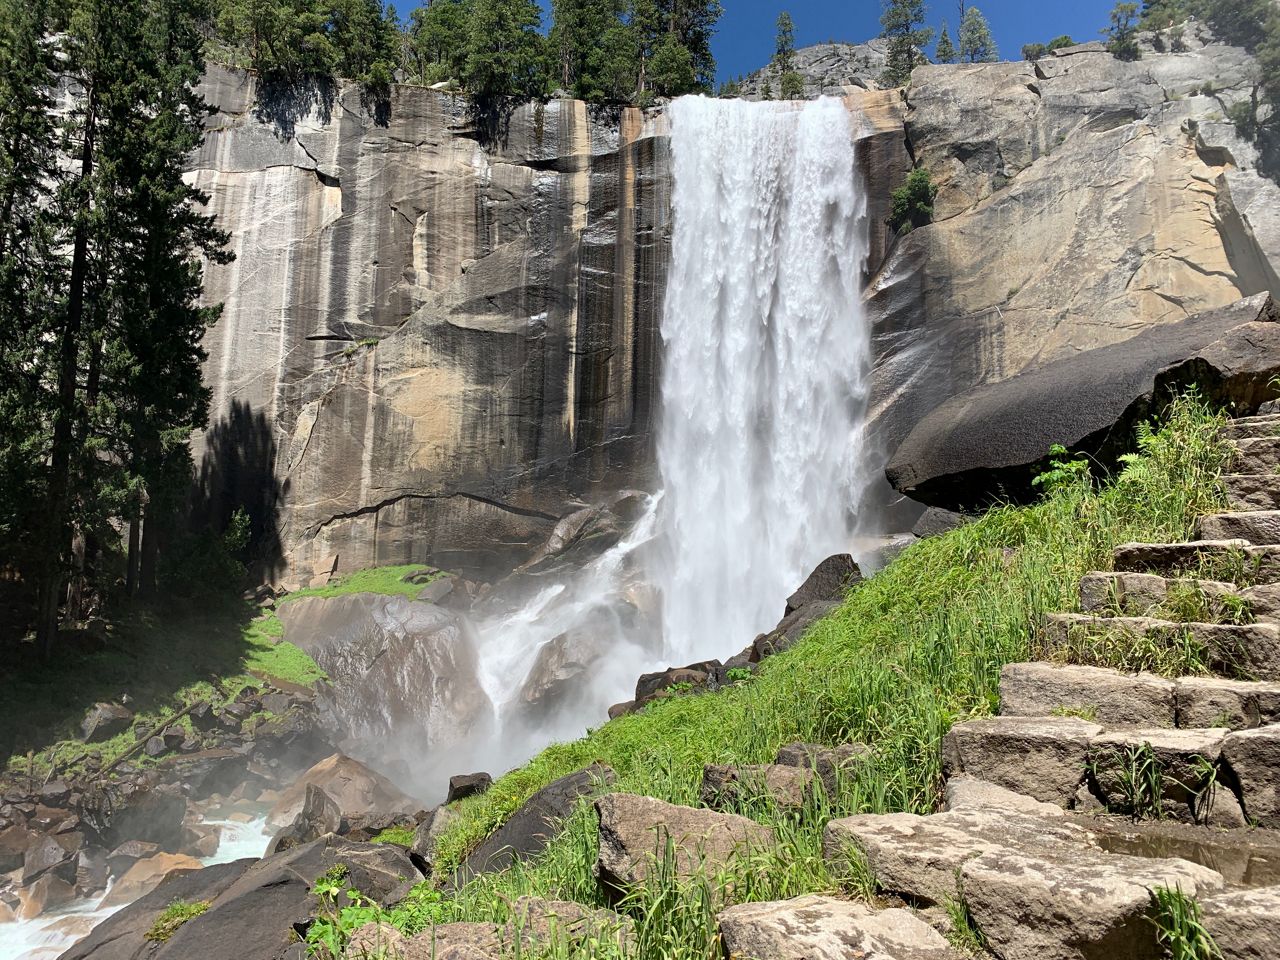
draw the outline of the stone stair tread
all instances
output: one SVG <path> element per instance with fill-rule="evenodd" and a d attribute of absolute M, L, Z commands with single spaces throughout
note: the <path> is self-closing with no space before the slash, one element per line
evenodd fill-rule
<path fill-rule="evenodd" d="M 1082 612 L 1100 616 L 1128 615 L 1133 616 L 1149 616 L 1151 611 L 1160 609 L 1168 600 L 1170 588 L 1188 588 L 1199 591 L 1209 601 L 1240 597 L 1241 593 L 1235 584 L 1192 577 L 1163 577 L 1156 574 L 1121 572 L 1091 572 L 1081 577 L 1080 598 Z"/>
<path fill-rule="evenodd" d="M 1196 567 L 1205 562 L 1237 562 L 1237 558 L 1246 562 L 1249 569 L 1245 571 L 1253 584 L 1280 582 L 1280 544 L 1253 544 L 1241 539 L 1223 540 L 1196 540 L 1173 543 L 1128 543 L 1113 548 L 1113 567 L 1118 572 L 1154 573 L 1168 576 L 1181 574 L 1196 575 L 1203 572 Z"/>
<path fill-rule="evenodd" d="M 1269 473 L 1280 467 L 1280 436 L 1257 436 L 1231 440 L 1229 444 L 1233 449 L 1231 460 L 1231 468 L 1233 472 L 1244 473 Z"/>
<path fill-rule="evenodd" d="M 1280 510 L 1247 510 L 1216 513 L 1202 516 L 1197 523 L 1197 537 L 1202 540 L 1244 540 L 1252 546 L 1274 545 L 1280 542 Z"/>
<path fill-rule="evenodd" d="M 1045 618 L 1044 643 L 1049 650 L 1067 658 L 1085 660 L 1098 656 L 1098 644 L 1108 642 L 1136 643 L 1139 638 L 1164 647 L 1181 643 L 1187 637 L 1202 649 L 1204 667 L 1217 674 L 1258 681 L 1280 681 L 1280 627 L 1270 623 L 1226 624 L 1169 621 L 1150 617 L 1103 617 L 1087 614 L 1050 614 Z"/>
<path fill-rule="evenodd" d="M 1000 684 L 1001 716 L 1044 716 L 1073 711 L 1104 725 L 1164 726 L 1173 727 L 1176 722 L 1176 686 L 1174 682 L 1150 673 L 1131 674 L 1104 667 L 1058 665 L 1044 662 L 1006 664 L 1001 673 Z"/>
<path fill-rule="evenodd" d="M 1280 508 L 1280 475 L 1272 473 L 1261 474 L 1253 473 L 1234 473 L 1222 475 L 1221 480 L 1226 491 L 1229 504 L 1234 510 L 1267 510 Z"/>
<path fill-rule="evenodd" d="M 1247 417 L 1238 418 L 1228 422 L 1221 431 L 1221 436 L 1229 440 L 1251 439 L 1261 437 L 1280 436 L 1280 414 L 1264 414 Z"/>

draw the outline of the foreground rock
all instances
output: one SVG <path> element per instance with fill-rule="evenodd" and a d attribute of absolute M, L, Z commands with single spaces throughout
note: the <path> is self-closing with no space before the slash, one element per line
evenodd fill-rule
<path fill-rule="evenodd" d="M 353 843 L 335 836 L 329 836 L 258 861 L 248 860 L 168 876 L 152 892 L 100 923 L 89 937 L 64 954 L 62 960 L 184 960 L 233 956 L 241 960 L 279 960 L 296 955 L 298 930 L 304 929 L 321 907 L 310 892 L 318 877 L 340 867 L 344 882 L 383 906 L 395 905 L 421 877 L 404 851 L 392 845 Z M 147 940 L 145 935 L 161 912 L 175 900 L 208 903 L 208 910 L 179 927 L 165 943 L 157 945 Z"/>
<path fill-rule="evenodd" d="M 280 831 L 272 840 L 267 851 L 267 856 L 318 839 L 326 834 L 339 832 L 342 824 L 342 813 L 337 804 L 321 789 L 313 783 L 307 783 L 304 804 L 292 824 Z"/>
<path fill-rule="evenodd" d="M 607 888 L 620 892 L 641 883 L 654 871 L 656 863 L 667 856 L 668 843 L 674 856 L 673 868 L 679 876 L 687 878 L 701 874 L 712 877 L 738 857 L 773 846 L 776 840 L 772 830 L 741 816 L 672 805 L 653 798 L 623 794 L 610 794 L 596 800 L 596 809 L 600 819 L 597 876 Z"/>
<path fill-rule="evenodd" d="M 1280 887 L 1272 886 L 1258 889 L 1229 891 L 1204 898 L 1200 902 L 1204 925 L 1227 960 L 1266 960 L 1280 956 Z"/>
<path fill-rule="evenodd" d="M 821 896 L 808 896 L 789 901 L 738 905 L 721 912 L 717 918 L 728 957 L 758 960 L 959 960 L 960 954 L 953 950 L 938 932 L 904 908 L 877 911 L 863 904 Z"/>
<path fill-rule="evenodd" d="M 901 493 L 943 507 L 984 507 L 998 493 L 1016 498 L 1032 496 L 1031 480 L 1040 471 L 1050 446 L 1057 443 L 1109 463 L 1127 450 L 1133 426 L 1149 415 L 1162 392 L 1199 382 L 1215 400 L 1235 402 L 1246 408 L 1268 398 L 1267 383 L 1280 372 L 1280 315 L 1266 293 L 1189 318 L 1148 328 L 1120 345 L 1100 347 L 1060 359 L 951 399 L 921 419 L 891 458 L 885 473 Z"/>
<path fill-rule="evenodd" d="M 991 717 L 956 724 L 944 739 L 944 769 L 948 777 L 962 773 L 1035 798 L 1065 807 L 1069 806 L 1084 776 L 1091 741 L 1104 730 L 1099 724 L 1072 717 Z"/>
<path fill-rule="evenodd" d="M 534 794 L 492 834 L 478 845 L 468 856 L 459 870 L 454 882 L 465 882 L 478 874 L 500 871 L 519 860 L 526 860 L 539 854 L 563 829 L 563 821 L 570 816 L 581 802 L 609 788 L 615 780 L 614 772 L 607 766 L 595 764 L 554 781 Z"/>
<path fill-rule="evenodd" d="M 815 774 L 811 769 L 773 764 L 736 766 L 708 765 L 704 767 L 700 799 L 706 806 L 718 809 L 729 809 L 746 803 L 761 802 L 772 804 L 780 808 L 796 810 L 803 806 L 814 784 Z"/>

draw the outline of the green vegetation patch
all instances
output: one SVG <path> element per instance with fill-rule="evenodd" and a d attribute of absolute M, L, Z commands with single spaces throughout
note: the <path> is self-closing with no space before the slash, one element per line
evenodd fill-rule
<path fill-rule="evenodd" d="M 209 901 L 199 901 L 189 902 L 175 899 L 157 918 L 145 935 L 148 941 L 164 943 L 186 922 L 205 913 L 210 907 Z"/>
<path fill-rule="evenodd" d="M 407 848 L 413 847 L 415 831 L 412 827 L 388 827 L 372 838 L 370 842 L 380 844 L 392 844 Z"/>

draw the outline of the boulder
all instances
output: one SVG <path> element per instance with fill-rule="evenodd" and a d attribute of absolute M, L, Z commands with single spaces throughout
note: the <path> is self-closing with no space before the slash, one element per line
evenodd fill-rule
<path fill-rule="evenodd" d="M 1197 523 L 1196 534 L 1197 539 L 1212 540 L 1243 539 L 1254 545 L 1264 545 L 1280 543 L 1280 510 L 1265 511 L 1251 510 L 1244 512 L 1228 512 L 1202 516 Z M 1255 444 L 1263 441 L 1250 441 Z M 1273 441 L 1266 441 L 1273 445 Z"/>
<path fill-rule="evenodd" d="M 722 678 L 723 664 L 717 660 L 696 663 L 683 667 L 670 667 L 665 670 L 644 674 L 638 679 L 635 690 L 635 702 L 643 703 L 677 685 L 687 685 L 695 689 L 718 684 Z"/>
<path fill-rule="evenodd" d="M 786 615 L 773 630 L 756 638 L 753 645 L 756 660 L 760 661 L 790 648 L 800 641 L 813 625 L 839 607 L 838 601 L 814 601 Z"/>
<path fill-rule="evenodd" d="M 568 950 L 571 954 L 585 946 L 612 941 L 625 950 L 634 935 L 634 921 L 607 909 L 596 909 L 571 901 L 549 901 L 538 897 L 524 896 L 516 900 L 512 909 L 512 917 L 504 927 L 502 940 L 507 945 L 520 945 L 518 949 L 525 950 L 532 948 L 550 952 L 549 948 Z"/>
<path fill-rule="evenodd" d="M 109 810 L 102 835 L 108 845 L 117 846 L 129 840 L 138 840 L 157 844 L 164 850 L 177 850 L 183 841 L 187 802 L 177 784 L 160 784 L 155 777 L 136 781 L 127 781 L 107 789 L 108 799 L 104 808 Z"/>
<path fill-rule="evenodd" d="M 375 813 L 412 812 L 418 805 L 402 792 L 390 781 L 358 761 L 341 754 L 333 754 L 305 771 L 281 796 L 266 817 L 268 826 L 278 828 L 291 824 L 304 807 L 308 785 L 318 787 L 335 803 L 343 816 L 351 817 Z"/>
<path fill-rule="evenodd" d="M 922 502 L 951 509 L 981 507 L 1000 497 L 1028 500 L 1036 493 L 1031 481 L 1043 469 L 1050 446 L 1057 443 L 1109 465 L 1128 449 L 1135 424 L 1152 414 L 1165 396 L 1192 383 L 1198 383 L 1210 398 L 1249 407 L 1270 398 L 1268 382 L 1280 372 L 1280 316 L 1269 295 L 1261 294 L 1181 320 L 1147 327 L 1121 344 L 1101 346 L 1045 363 L 946 400 L 918 421 L 890 458 L 885 472 L 895 488 Z"/>
<path fill-rule="evenodd" d="M 1174 727 L 1176 715 L 1175 683 L 1152 674 L 1131 675 L 1108 669 L 1082 666 L 1060 666 L 1044 663 L 1018 663 L 1006 665 L 1000 673 L 1000 710 L 1002 715 L 1042 717 L 1057 713 L 1074 712 L 1105 725 L 1158 726 Z"/>
<path fill-rule="evenodd" d="M 1149 917 L 1152 893 L 1156 887 L 1177 887 L 1192 898 L 1222 890 L 1224 880 L 1216 872 L 1186 861 L 1130 858 L 1080 850 L 1071 858 L 1044 858 L 1008 850 L 986 853 L 967 861 L 960 870 L 964 899 L 975 924 L 997 955 L 1006 960 L 1153 960 L 1166 956 Z"/>
<path fill-rule="evenodd" d="M 0 874 L 7 873 L 22 867 L 26 853 L 38 836 L 22 824 L 13 824 L 0 831 Z"/>
<path fill-rule="evenodd" d="M 355 930 L 347 944 L 343 956 L 345 960 L 405 960 L 408 939 L 395 927 L 387 922 L 369 922 Z"/>
<path fill-rule="evenodd" d="M 1072 717 L 990 717 L 958 723 L 945 736 L 943 746 L 944 772 L 949 777 L 963 773 L 1039 800 L 1068 807 L 1084 777 L 1090 741 L 1103 731 L 1100 725 Z"/>
<path fill-rule="evenodd" d="M 599 818 L 599 850 L 595 873 L 610 890 L 621 891 L 644 882 L 654 867 L 655 859 L 663 856 L 669 841 L 673 846 L 676 872 L 683 877 L 692 877 L 700 873 L 711 876 L 729 865 L 737 856 L 772 847 L 776 841 L 772 830 L 741 816 L 673 805 L 653 798 L 626 794 L 608 794 L 595 801 Z"/>
<path fill-rule="evenodd" d="M 861 743 L 849 743 L 832 746 L 802 743 L 792 743 L 779 748 L 775 761 L 779 765 L 802 768 L 816 772 L 829 796 L 836 797 L 839 793 L 842 780 L 850 778 L 857 764 L 871 756 L 871 748 Z"/>
<path fill-rule="evenodd" d="M 155 889 L 167 875 L 176 871 L 202 870 L 204 865 L 197 859 L 179 854 L 158 853 L 148 858 L 135 861 L 113 884 L 110 892 L 104 901 L 104 906 L 118 906 L 130 903 Z"/>
<path fill-rule="evenodd" d="M 93 706 L 82 721 L 80 726 L 82 737 L 88 744 L 104 741 L 127 729 L 133 721 L 133 712 L 124 707 L 114 704 L 99 702 Z"/>
<path fill-rule="evenodd" d="M 1204 926 L 1216 943 L 1223 956 L 1229 960 L 1268 960 L 1280 956 L 1280 885 L 1260 888 L 1228 891 L 1201 898 L 1199 902 Z"/>
<path fill-rule="evenodd" d="M 491 787 L 493 782 L 492 778 L 487 772 L 451 776 L 449 782 L 446 803 L 452 803 L 467 797 L 484 793 Z"/>
<path fill-rule="evenodd" d="M 814 602 L 841 602 L 850 588 L 862 580 L 862 573 L 850 554 L 840 554 L 826 558 L 813 570 L 805 581 L 787 600 L 785 614 L 789 615 Z"/>
<path fill-rule="evenodd" d="M 119 845 L 108 854 L 106 860 L 112 875 L 117 877 L 123 875 L 135 861 L 152 857 L 161 852 L 159 845 L 154 843 L 136 840 L 129 840 Z"/>
<path fill-rule="evenodd" d="M 23 886 L 29 886 L 46 874 L 54 874 L 67 883 L 74 883 L 76 869 L 74 853 L 68 850 L 53 837 L 46 835 L 38 835 L 25 850 L 20 881 Z"/>
<path fill-rule="evenodd" d="M 342 814 L 336 803 L 321 789 L 310 782 L 306 787 L 304 804 L 293 823 L 276 834 L 267 849 L 266 856 L 313 841 L 327 834 L 339 832 L 342 824 Z"/>
<path fill-rule="evenodd" d="M 401 596 L 359 593 L 333 597 L 303 597 L 281 604 L 278 614 L 288 639 L 308 653 L 328 676 L 320 702 L 325 713 L 333 717 L 350 749 L 382 769 L 392 769 L 403 761 L 399 745 L 412 742 L 417 749 L 442 755 L 480 734 L 493 719 L 493 707 L 480 684 L 474 628 L 466 617 L 438 606 Z M 347 813 L 356 813 L 329 784 L 320 784 Z"/>
<path fill-rule="evenodd" d="M 803 807 L 810 794 L 816 775 L 812 769 L 774 764 L 740 766 L 708 765 L 704 767 L 700 799 L 703 804 L 714 809 L 731 808 L 746 803 L 764 800 L 782 808 L 795 810 Z"/>
<path fill-rule="evenodd" d="M 863 815 L 830 821 L 823 837 L 823 855 L 837 875 L 846 872 L 852 857 L 861 857 L 872 871 L 882 891 L 933 904 L 942 904 L 958 896 L 957 879 L 959 870 L 969 860 L 990 852 L 1013 854 L 1014 850 L 1069 858 L 1092 846 L 1094 837 L 1083 827 L 1061 816 L 1055 818 L 1000 809 L 981 808 L 927 816 L 910 814 Z"/>
<path fill-rule="evenodd" d="M 401 960 L 499 960 L 504 954 L 500 928 L 488 923 L 457 922 L 431 926 L 416 935 L 401 947 Z"/>
<path fill-rule="evenodd" d="M 464 882 L 475 875 L 503 870 L 516 861 L 530 859 L 545 849 L 546 845 L 563 831 L 562 822 L 572 814 L 580 802 L 611 786 L 616 778 L 611 768 L 601 764 L 594 764 L 558 779 L 535 793 L 496 830 L 470 853 L 458 871 L 455 882 Z"/>
<path fill-rule="evenodd" d="M 974 515 L 970 514 L 957 512 L 938 507 L 927 507 L 924 512 L 913 526 L 911 531 L 914 536 L 922 539 L 941 535 L 966 524 L 974 520 Z"/>
<path fill-rule="evenodd" d="M 1263 827 L 1280 827 L 1280 723 L 1254 729 L 1234 732 L 1227 735 L 1222 745 L 1222 759 L 1238 784 L 1245 814 L 1252 821 Z"/>
<path fill-rule="evenodd" d="M 728 958 L 751 958 L 755 960 L 959 960 L 960 956 L 937 931 L 906 909 L 876 910 L 866 905 L 825 896 L 808 896 L 781 902 L 743 904 L 723 910 L 716 918 Z"/>
<path fill-rule="evenodd" d="M 76 894 L 74 882 L 70 882 L 53 873 L 46 873 L 28 886 L 23 887 L 19 893 L 19 907 L 16 918 L 24 920 L 32 919 L 48 911 L 67 904 L 74 899 Z"/>
<path fill-rule="evenodd" d="M 155 955 L 164 956 L 171 960 L 180 960 L 180 955 L 166 953 L 167 944 L 159 948 L 145 937 L 156 920 L 175 900 L 189 903 L 214 900 L 257 861 L 249 858 L 198 870 L 173 872 L 164 877 L 154 890 L 97 923 L 86 937 L 67 949 L 59 960 L 138 960 Z M 239 955 L 238 949 L 228 946 L 229 955 Z"/>
<path fill-rule="evenodd" d="M 40 803 L 49 807 L 65 807 L 72 795 L 71 787 L 64 780 L 52 780 L 42 786 L 40 792 Z"/>

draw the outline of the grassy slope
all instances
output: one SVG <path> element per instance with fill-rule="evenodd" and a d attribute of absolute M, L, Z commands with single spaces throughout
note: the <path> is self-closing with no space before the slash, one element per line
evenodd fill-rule
<path fill-rule="evenodd" d="M 261 687 L 263 676 L 305 685 L 324 676 L 311 658 L 296 646 L 282 641 L 283 627 L 274 611 L 260 611 L 245 602 L 210 599 L 175 605 L 161 612 L 142 609 L 115 623 L 107 649 L 93 653 L 66 652 L 49 664 L 35 664 L 4 681 L 4 696 L 0 698 L 0 731 L 10 731 L 12 745 L 0 741 L 9 755 L 4 768 L 24 772 L 29 769 L 27 750 L 35 754 L 30 766 L 42 774 L 53 760 L 61 766 L 85 753 L 85 745 L 78 741 L 78 725 L 92 702 L 129 695 L 139 723 L 153 725 L 200 698 L 222 704 L 248 686 Z M 358 571 L 324 587 L 301 590 L 282 599 L 281 604 L 306 596 L 333 596 L 361 592 L 415 596 L 423 586 L 403 582 L 406 574 L 427 568 L 417 564 Z M 132 730 L 92 748 L 100 762 L 109 762 L 136 743 Z"/>
<path fill-rule="evenodd" d="M 618 773 L 618 789 L 696 806 L 703 763 L 767 763 L 784 743 L 863 741 L 874 746 L 877 755 L 830 802 L 821 802 L 797 821 L 759 806 L 742 811 L 774 825 L 785 836 L 781 852 L 737 875 L 736 899 L 765 899 L 849 885 L 849 878 L 831 877 L 820 855 L 820 836 L 827 818 L 857 812 L 932 811 L 941 785 L 939 740 L 956 720 L 994 710 L 1001 666 L 1029 656 L 1044 613 L 1075 608 L 1078 577 L 1092 569 L 1108 569 L 1112 545 L 1131 540 L 1165 540 L 1186 537 L 1196 516 L 1221 504 L 1217 478 L 1224 461 L 1217 420 L 1192 401 L 1177 404 L 1169 427 L 1142 442 L 1143 452 L 1116 481 L 1096 492 L 1078 470 L 1063 470 L 1043 502 L 1030 508 L 997 508 L 975 523 L 911 547 L 884 571 L 864 584 L 792 650 L 765 662 L 756 677 L 720 694 L 662 700 L 641 713 L 611 722 L 576 742 L 551 746 L 525 766 L 502 777 L 487 794 L 459 803 L 460 824 L 442 838 L 439 850 L 446 871 L 539 787 L 592 761 L 605 761 Z M 470 884 L 452 899 L 425 888 L 389 918 L 410 932 L 436 919 L 505 919 L 509 904 L 522 892 L 600 903 L 590 871 L 596 849 L 593 814 L 584 808 L 542 862 Z M 637 956 L 712 957 L 714 882 L 691 890 L 661 878 L 636 895 L 633 912 L 642 919 Z"/>

